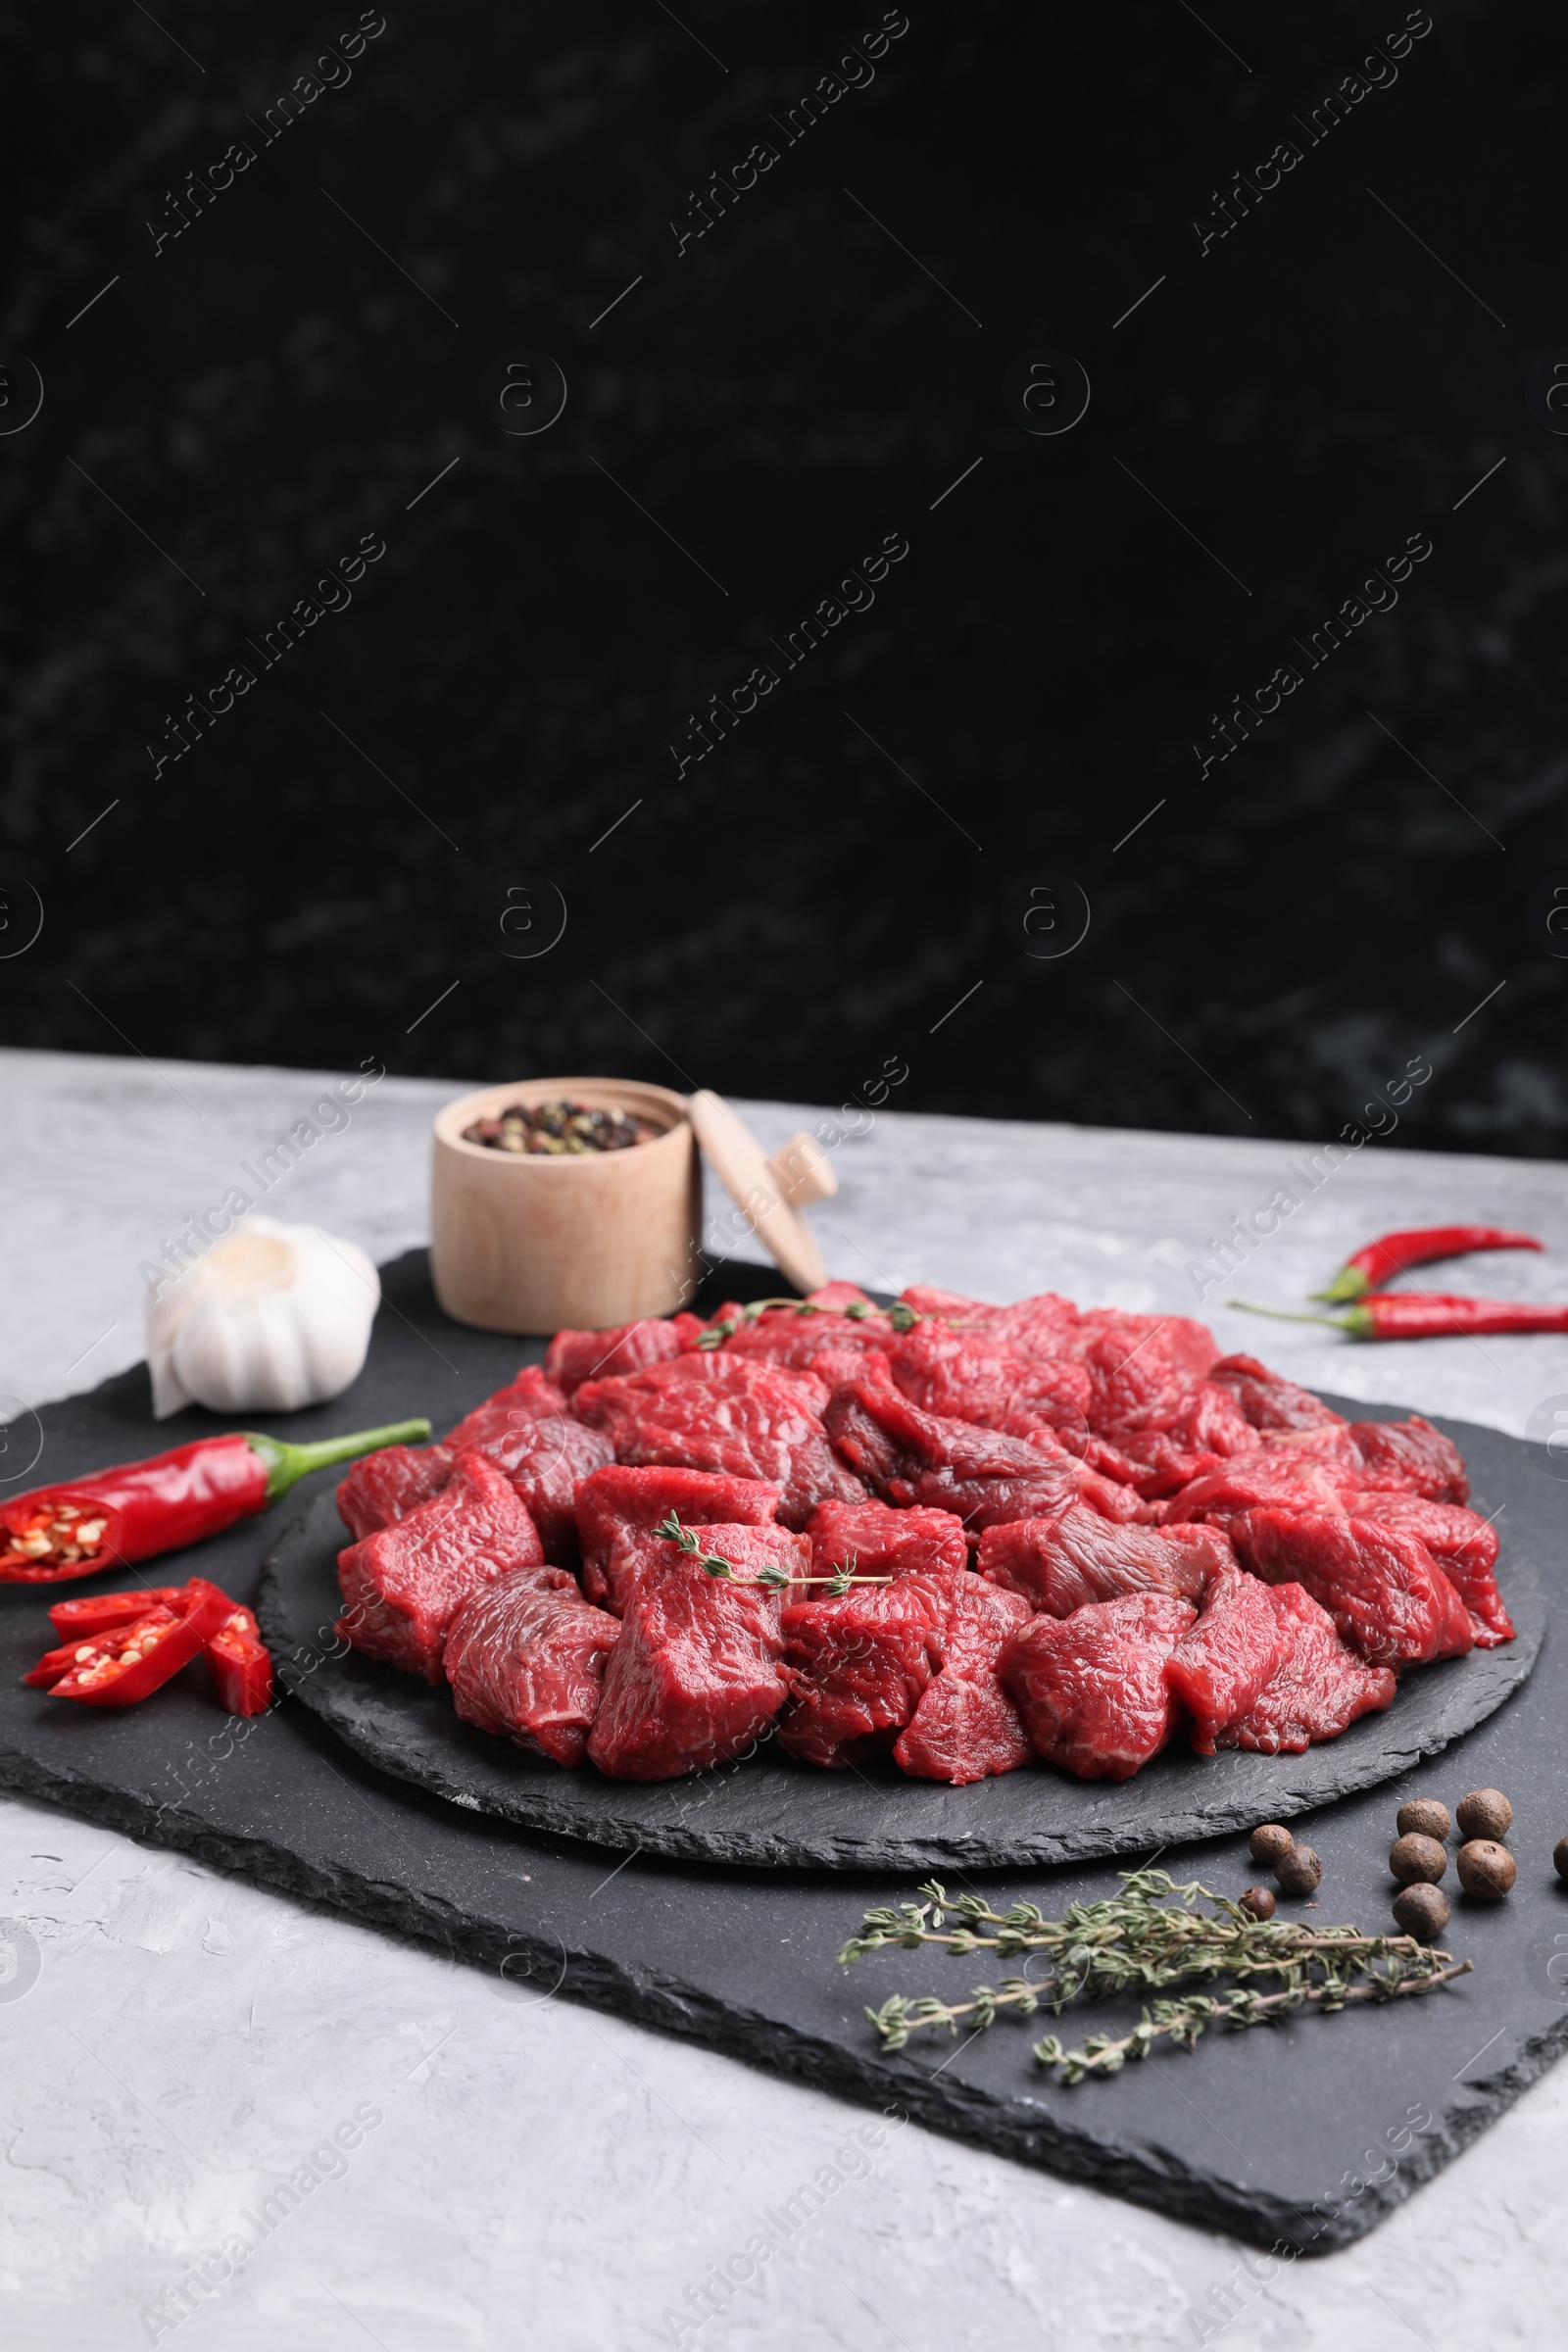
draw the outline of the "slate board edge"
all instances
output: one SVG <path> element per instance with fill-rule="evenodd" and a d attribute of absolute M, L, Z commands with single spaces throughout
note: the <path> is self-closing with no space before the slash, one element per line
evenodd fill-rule
<path fill-rule="evenodd" d="M 411 1770 L 398 1749 L 317 1706 L 307 1696 L 309 1670 L 293 1671 L 278 1640 L 270 1558 L 257 1603 L 264 1635 L 274 1650 L 282 1683 L 330 1735 L 377 1771 L 448 1803 L 536 1834 L 585 1841 L 615 1852 L 645 1852 L 664 1859 L 742 1868 L 911 1872 L 963 1868 L 990 1870 L 1056 1866 L 1147 1851 L 1152 1839 L 1169 1845 L 1195 1843 L 1251 1826 L 1259 1816 L 1256 1795 L 1168 1812 L 1153 1826 L 1130 1822 L 1122 1832 L 1104 1828 L 1010 1837 L 1006 1852 L 977 1856 L 953 1838 L 908 1834 L 868 1853 L 863 1846 L 807 1852 L 783 1838 L 771 1844 L 757 1831 L 685 1833 L 677 1829 L 634 1832 L 580 1815 L 551 1819 L 550 1800 L 543 1796 L 524 1814 L 485 1801 L 454 1775 L 448 1781 L 438 1765 Z M 1546 1628 L 1544 1604 L 1533 1642 L 1522 1635 L 1519 1648 L 1477 1654 L 1503 1659 L 1516 1671 L 1498 1694 L 1446 1722 L 1440 1734 L 1373 1751 L 1381 1760 L 1364 1776 L 1269 1795 L 1268 1818 L 1290 1820 L 1402 1776 L 1426 1756 L 1440 1754 L 1508 1703 L 1526 1685 Z"/>
<path fill-rule="evenodd" d="M 1300 2208 L 1181 2164 L 1154 2144 L 1115 2143 L 1062 2127 L 1024 2096 L 1005 2103 L 949 2077 L 943 2083 L 913 2063 L 859 2059 L 819 2037 L 738 2007 L 659 1971 L 640 1978 L 599 1953 L 572 1954 L 555 1993 L 842 2099 L 1114 2195 L 1184 2223 L 1305 2258 L 1341 2250 L 1366 2235 L 1475 2140 L 1568 2049 L 1568 2014 L 1552 2032 L 1527 2042 L 1509 2068 L 1467 2087 L 1467 2102 L 1449 2109 L 1390 2182 L 1368 2189 L 1310 2230 Z M 54 1805 L 145 1843 L 172 1850 L 418 1946 L 490 1971 L 522 1950 L 546 1972 L 560 1964 L 552 1942 L 490 1927 L 428 1896 L 343 1869 L 334 1876 L 303 1861 L 276 1839 L 225 1832 L 174 1807 L 149 1805 L 131 1792 L 82 1776 L 56 1773 L 14 1748 L 0 1749 L 0 1785 L 22 1797 Z M 1337 2021 L 1312 2016 L 1278 2031 L 1333 2034 Z M 1030 2064 L 1020 2037 L 1020 2069 Z"/>

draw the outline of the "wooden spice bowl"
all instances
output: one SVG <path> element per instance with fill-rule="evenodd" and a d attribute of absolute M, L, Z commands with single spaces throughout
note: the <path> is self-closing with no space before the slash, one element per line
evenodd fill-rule
<path fill-rule="evenodd" d="M 564 1327 L 601 1329 L 676 1310 L 690 1296 L 701 1240 L 701 1169 L 685 1099 L 671 1090 L 639 1082 L 580 1077 L 549 1077 L 485 1088 L 444 1106 L 432 1126 L 431 1272 L 439 1303 L 455 1320 L 485 1330 L 545 1337 Z M 611 1152 L 515 1154 L 465 1141 L 462 1130 L 516 1102 L 542 1103 L 565 1099 L 594 1108 L 618 1108 L 662 1130 L 656 1140 Z"/>

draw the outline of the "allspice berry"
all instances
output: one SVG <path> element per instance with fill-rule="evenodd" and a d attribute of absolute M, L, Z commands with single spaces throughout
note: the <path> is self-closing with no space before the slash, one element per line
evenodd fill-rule
<path fill-rule="evenodd" d="M 1457 1826 L 1465 1839 L 1499 1841 L 1505 1838 L 1513 1822 L 1513 1810 L 1509 1801 L 1501 1791 L 1492 1788 L 1484 1788 L 1470 1792 L 1456 1807 Z"/>
<path fill-rule="evenodd" d="M 1252 1860 L 1265 1867 L 1272 1867 L 1282 1853 L 1288 1850 L 1294 1842 L 1293 1834 L 1281 1824 L 1263 1824 L 1253 1830 L 1250 1841 L 1250 1848 Z"/>
<path fill-rule="evenodd" d="M 1445 1875 L 1447 1857 L 1446 1846 L 1435 1837 L 1411 1832 L 1399 1837 L 1390 1850 L 1389 1865 L 1393 1876 L 1404 1886 L 1424 1881 L 1436 1885 Z"/>
<path fill-rule="evenodd" d="M 1399 1808 L 1396 1818 L 1396 1827 L 1400 1837 L 1413 1834 L 1444 1841 L 1450 1834 L 1452 1824 L 1447 1808 L 1436 1799 L 1419 1798 L 1407 1802 Z"/>
<path fill-rule="evenodd" d="M 1458 1875 L 1465 1891 L 1473 1897 L 1484 1900 L 1501 1900 L 1512 1889 L 1517 1876 L 1514 1858 L 1505 1846 L 1490 1838 L 1474 1838 L 1460 1845 L 1456 1859 Z"/>
<path fill-rule="evenodd" d="M 1402 1932 L 1423 1943 L 1433 1942 L 1446 1926 L 1451 1914 L 1447 1898 L 1437 1886 L 1426 1882 L 1418 1882 L 1405 1886 L 1393 1902 L 1394 1918 Z"/>
<path fill-rule="evenodd" d="M 1553 1853 L 1553 1865 L 1558 1876 L 1568 1883 L 1568 1836 L 1558 1841 Z"/>
<path fill-rule="evenodd" d="M 1315 1890 L 1321 1881 L 1322 1867 L 1316 1852 L 1307 1845 L 1294 1843 L 1274 1861 L 1275 1876 L 1280 1886 L 1288 1894 L 1307 1894 Z"/>
<path fill-rule="evenodd" d="M 1254 1886 L 1246 1889 L 1239 1899 L 1239 1907 L 1256 1921 L 1265 1922 L 1272 1918 L 1276 1907 L 1276 1899 L 1272 1890 L 1262 1886 Z"/>

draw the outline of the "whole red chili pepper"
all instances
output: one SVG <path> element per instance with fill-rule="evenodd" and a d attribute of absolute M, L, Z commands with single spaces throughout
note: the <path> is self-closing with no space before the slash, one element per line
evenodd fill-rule
<path fill-rule="evenodd" d="M 430 1422 L 420 1418 L 312 1445 L 292 1445 L 259 1433 L 235 1433 L 200 1441 L 150 1459 L 117 1466 L 29 1492 L 0 1505 L 0 1534 L 7 1542 L 0 1558 L 0 1582 L 51 1582 L 89 1575 L 111 1565 L 128 1565 L 201 1541 L 266 1509 L 310 1472 L 392 1444 L 418 1442 L 430 1436 Z"/>
<path fill-rule="evenodd" d="M 1379 1289 L 1396 1274 L 1410 1267 L 1478 1250 L 1507 1249 L 1543 1250 L 1544 1246 L 1538 1239 L 1512 1230 L 1473 1224 L 1396 1231 L 1374 1240 L 1348 1258 L 1325 1291 L 1310 1295 L 1331 1301 L 1351 1301 Z"/>
<path fill-rule="evenodd" d="M 1234 1299 L 1226 1302 L 1274 1317 L 1326 1325 L 1364 1341 L 1529 1332 L 1568 1332 L 1568 1303 L 1497 1300 L 1458 1295 L 1423 1294 L 1376 1294 L 1349 1305 L 1342 1316 L 1303 1315 Z"/>
<path fill-rule="evenodd" d="M 129 1628 L 123 1627 L 79 1644 L 70 1672 L 53 1683 L 51 1694 L 92 1705 L 128 1705 L 147 1697 L 196 1656 L 221 1628 L 233 1605 L 216 1586 L 192 1579 L 183 1614 L 158 1608 Z"/>

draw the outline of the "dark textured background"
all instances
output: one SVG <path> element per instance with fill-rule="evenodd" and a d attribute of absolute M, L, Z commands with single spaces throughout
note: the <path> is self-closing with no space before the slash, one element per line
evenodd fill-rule
<path fill-rule="evenodd" d="M 1568 1149 L 1560 967 L 1529 935 L 1526 895 L 1563 861 L 1567 449 L 1526 412 L 1526 368 L 1568 335 L 1559 263 L 1566 32 L 1560 9 L 1439 5 L 1435 31 L 1232 235 L 1200 260 L 1191 220 L 1234 169 L 1256 164 L 1406 10 L 1336 3 L 1302 11 L 1152 0 L 1115 9 L 908 0 L 910 26 L 877 70 L 679 261 L 669 223 L 712 166 L 726 170 L 883 9 L 681 2 L 685 30 L 654 0 L 452 7 L 401 0 L 353 71 L 155 261 L 146 221 L 360 15 L 320 0 L 251 13 L 169 0 L 155 13 L 84 1 L 66 15 L 0 7 L 17 201 L 7 210 L 0 340 L 43 370 L 43 414 L 0 448 L 8 738 L 0 865 L 42 891 L 43 936 L 0 970 L 0 1034 L 15 1044 L 499 1076 L 575 1067 L 833 1100 L 893 1054 L 909 1062 L 904 1106 L 1252 1133 L 1332 1133 L 1417 1052 L 1437 1063 L 1395 1141 L 1535 1153 Z M 889 530 L 912 550 L 878 594 L 683 782 L 666 748 L 693 705 L 729 688 Z M 1401 596 L 1204 782 L 1191 749 L 1216 708 L 1264 679 L 1382 558 L 1424 529 L 1436 548 Z M 144 746 L 368 529 L 390 550 L 354 594 L 159 782 Z M 1075 352 L 1095 387 L 1085 421 L 1061 439 L 1024 436 L 1000 403 L 1004 367 L 1039 344 Z M 554 351 L 572 396 L 549 435 L 507 439 L 479 410 L 478 369 L 516 343 Z M 510 962 L 484 942 L 474 908 L 487 879 L 515 868 L 553 877 L 571 914 L 551 955 Z M 1007 885 L 1042 867 L 1075 876 L 1093 902 L 1089 938 L 1062 962 L 1029 961 L 1003 928 Z"/>

